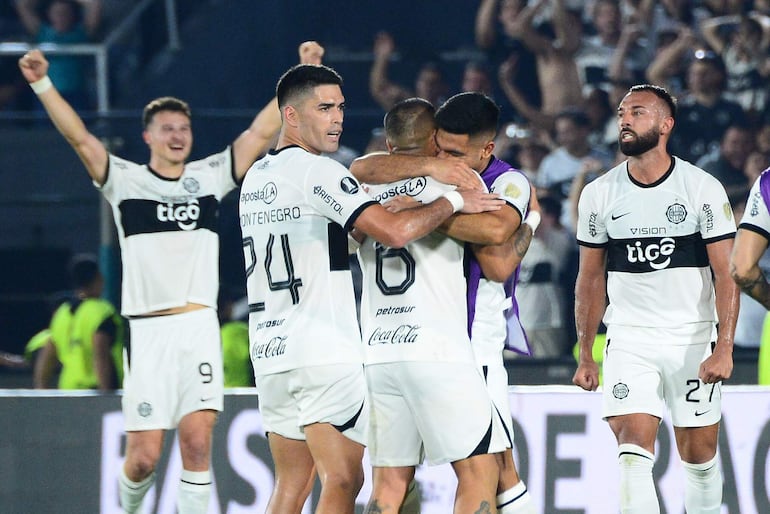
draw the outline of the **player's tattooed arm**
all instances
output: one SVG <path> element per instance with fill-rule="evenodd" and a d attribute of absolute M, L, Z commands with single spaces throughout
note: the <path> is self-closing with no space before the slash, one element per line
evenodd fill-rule
<path fill-rule="evenodd" d="M 763 305 L 766 309 L 770 310 L 770 285 L 767 280 L 762 271 L 758 270 L 757 276 L 752 278 L 748 277 L 734 277 L 738 285 L 742 291 Z"/>

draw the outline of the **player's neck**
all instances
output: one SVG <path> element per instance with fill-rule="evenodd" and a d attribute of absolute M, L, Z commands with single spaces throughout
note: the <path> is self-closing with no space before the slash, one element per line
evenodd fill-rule
<path fill-rule="evenodd" d="M 664 148 L 656 148 L 641 155 L 629 157 L 628 162 L 628 171 L 635 181 L 644 184 L 651 184 L 656 182 L 668 172 L 672 165 L 672 156 L 666 152 Z"/>
<path fill-rule="evenodd" d="M 185 163 L 183 162 L 172 162 L 152 156 L 150 160 L 149 167 L 156 173 L 164 178 L 175 179 L 181 176 L 183 172 Z"/>

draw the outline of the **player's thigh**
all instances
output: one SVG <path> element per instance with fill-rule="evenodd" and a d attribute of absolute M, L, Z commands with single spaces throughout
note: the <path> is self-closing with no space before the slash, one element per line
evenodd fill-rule
<path fill-rule="evenodd" d="M 659 345 L 640 344 L 636 342 L 623 341 L 619 338 L 613 338 L 608 341 L 603 368 L 603 418 L 607 418 L 632 414 L 647 414 L 661 419 L 665 409 L 662 371 L 657 361 L 657 354 L 660 349 Z"/>
<path fill-rule="evenodd" d="M 496 453 L 504 450 L 508 441 L 503 424 L 489 395 L 483 377 L 473 362 L 464 363 L 414 362 L 404 364 L 401 379 L 404 394 L 424 443 L 426 458 L 432 464 L 451 462 L 479 454 Z"/>
<path fill-rule="evenodd" d="M 422 438 L 409 405 L 402 391 L 402 385 L 397 363 L 367 365 L 365 371 L 370 402 L 369 436 L 367 445 L 371 464 L 377 467 L 396 467 L 415 466 L 421 463 L 424 457 Z"/>
<path fill-rule="evenodd" d="M 665 378 L 665 394 L 667 403 L 671 412 L 672 424 L 676 427 L 705 427 L 713 425 L 719 422 L 721 418 L 721 383 L 705 384 L 699 378 L 699 372 L 701 363 L 712 354 L 712 343 L 704 342 L 697 344 L 680 344 L 664 349 L 666 371 Z"/>

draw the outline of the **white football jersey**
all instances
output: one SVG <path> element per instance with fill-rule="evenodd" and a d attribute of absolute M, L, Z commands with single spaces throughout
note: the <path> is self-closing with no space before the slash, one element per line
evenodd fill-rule
<path fill-rule="evenodd" d="M 363 278 L 361 308 L 361 322 L 366 364 L 408 361 L 473 362 L 473 356 L 467 331 L 466 286 L 463 270 L 464 247 L 462 243 L 438 232 L 434 232 L 401 248 L 388 248 L 370 238 L 364 241 L 358 251 Z M 395 196 L 409 196 L 423 203 L 430 203 L 454 187 L 436 181 L 429 177 L 417 177 L 386 184 L 368 186 L 370 195 L 382 203 Z"/>
<path fill-rule="evenodd" d="M 752 187 L 750 191 L 743 216 L 740 222 L 739 228 L 753 231 L 761 235 L 770 241 L 770 212 L 760 190 L 760 183 L 761 177 L 758 177 Z M 765 173 L 770 173 L 766 170 Z"/>
<path fill-rule="evenodd" d="M 343 363 L 362 363 L 363 355 L 347 247 L 347 234 L 360 213 L 375 202 L 364 191 L 345 167 L 330 158 L 314 155 L 296 145 L 269 154 L 252 165 L 245 178 L 239 199 L 239 214 L 245 258 L 249 307 L 250 350 L 255 376 L 281 372 L 302 367 Z"/>
<path fill-rule="evenodd" d="M 683 336 L 701 333 L 716 322 L 715 296 L 706 244 L 735 236 L 735 222 L 724 188 L 716 178 L 691 164 L 678 158 L 672 158 L 672 168 L 654 184 L 645 185 L 634 181 L 629 175 L 625 161 L 586 186 L 580 197 L 577 236 L 579 245 L 606 248 L 609 304 L 604 317 L 605 323 L 636 327 L 662 328 Z"/>
<path fill-rule="evenodd" d="M 164 178 L 145 165 L 141 165 L 110 154 L 106 182 L 99 188 L 111 205 L 121 249 L 122 265 L 122 296 L 121 311 L 124 316 L 141 315 L 160 310 L 196 303 L 216 308 L 219 285 L 219 243 L 217 229 L 219 202 L 225 194 L 236 187 L 231 150 L 228 146 L 224 151 L 185 165 L 182 175 L 177 179 Z"/>

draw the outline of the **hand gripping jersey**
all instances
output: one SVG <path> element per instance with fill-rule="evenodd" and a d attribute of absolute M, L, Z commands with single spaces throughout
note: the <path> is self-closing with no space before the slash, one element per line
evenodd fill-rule
<path fill-rule="evenodd" d="M 358 251 L 363 277 L 361 309 L 361 321 L 366 364 L 411 361 L 457 362 L 473 362 L 473 356 L 466 328 L 466 287 L 463 269 L 463 244 L 443 234 L 434 232 L 401 248 L 388 248 L 370 238 L 364 241 Z M 430 203 L 454 187 L 436 181 L 429 177 L 416 177 L 391 183 L 369 186 L 369 194 L 376 200 L 384 202 L 396 196 L 409 196 L 423 203 Z"/>
<path fill-rule="evenodd" d="M 185 165 L 182 175 L 177 179 L 168 179 L 160 176 L 146 165 L 141 165 L 110 155 L 106 182 L 100 189 L 111 205 L 121 249 L 122 264 L 122 312 L 124 316 L 141 315 L 160 310 L 196 303 L 216 308 L 218 289 L 219 242 L 216 227 L 220 199 L 228 192 L 236 187 L 230 148 L 224 151 Z"/>
<path fill-rule="evenodd" d="M 607 248 L 607 290 L 609 302 L 604 318 L 604 323 L 647 328 L 664 328 L 683 336 L 694 335 L 716 322 L 715 297 L 706 244 L 735 236 L 735 226 L 731 208 L 724 189 L 717 179 L 686 161 L 672 157 L 672 165 L 665 175 L 655 183 L 647 185 L 636 182 L 627 171 L 627 162 L 622 163 L 586 186 L 580 198 L 577 237 L 579 245 Z"/>
<path fill-rule="evenodd" d="M 515 297 L 515 289 L 519 268 L 503 284 L 488 280 L 484 277 L 481 268 L 469 247 L 467 251 L 468 270 L 467 289 L 468 331 L 473 342 L 480 341 L 505 341 L 505 347 L 516 352 L 529 355 L 531 351 L 519 318 L 518 306 Z M 525 175 L 505 162 L 493 157 L 486 169 L 480 174 L 490 192 L 498 193 L 509 205 L 518 211 L 523 221 L 527 211 L 530 193 L 530 185 Z M 505 318 L 500 314 L 505 311 Z"/>
<path fill-rule="evenodd" d="M 747 204 L 739 228 L 753 231 L 763 236 L 770 241 L 770 168 L 767 168 L 758 178 L 753 185 L 748 197 Z"/>
<path fill-rule="evenodd" d="M 364 209 L 375 203 L 363 190 L 345 167 L 330 158 L 314 155 L 299 147 L 291 146 L 265 156 L 249 169 L 241 190 L 239 209 L 246 269 L 249 316 L 250 354 L 256 377 L 303 367 L 342 363 L 362 363 L 363 358 L 347 246 L 347 232 Z"/>

